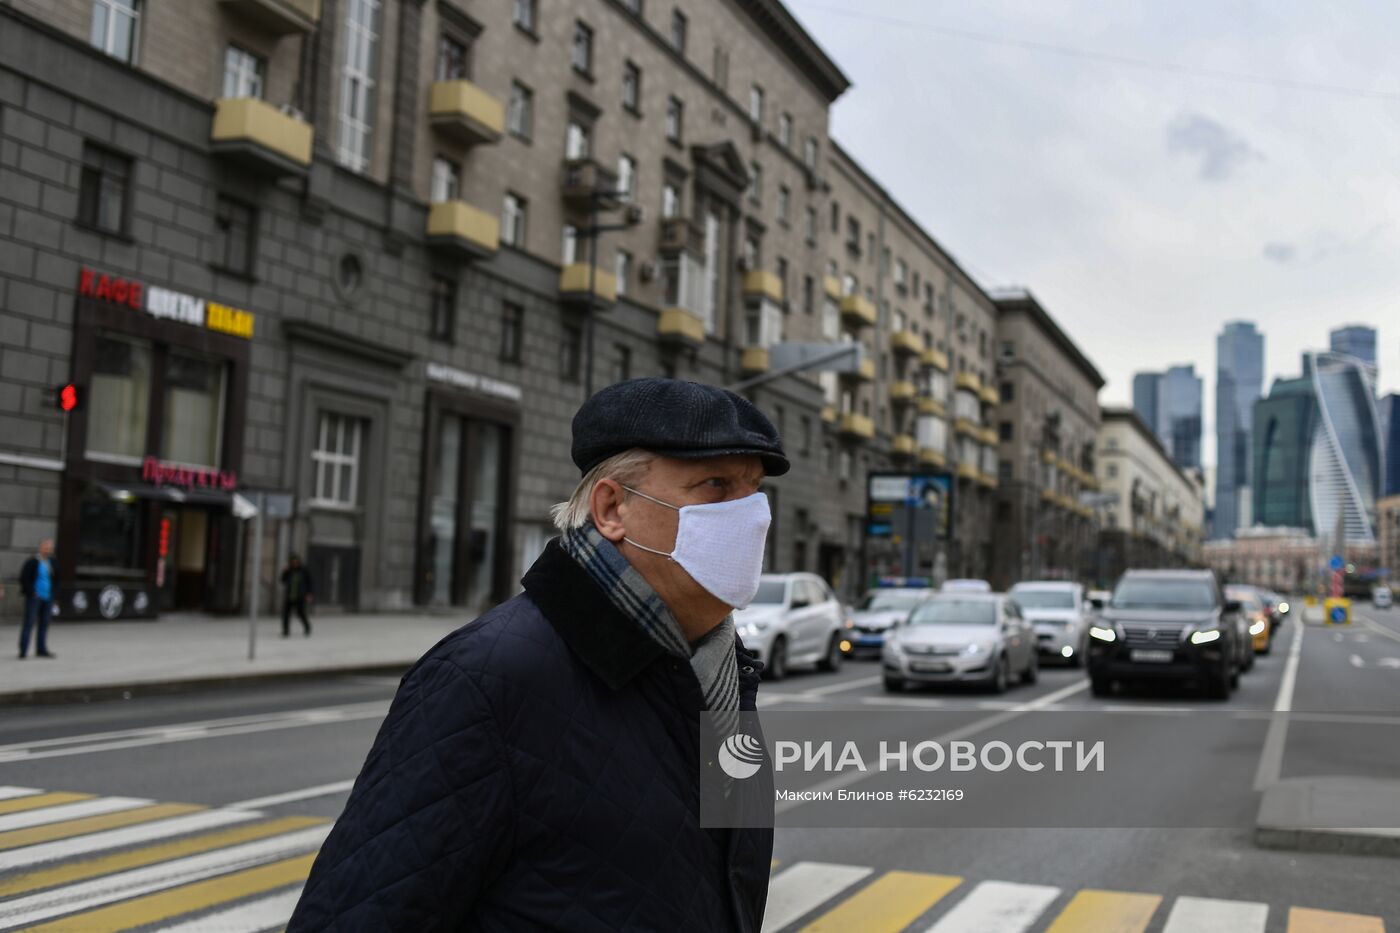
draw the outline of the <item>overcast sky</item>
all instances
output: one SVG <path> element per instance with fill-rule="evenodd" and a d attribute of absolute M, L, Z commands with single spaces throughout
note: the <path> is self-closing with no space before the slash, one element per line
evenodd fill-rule
<path fill-rule="evenodd" d="M 1381 390 L 1400 390 L 1400 76 L 1400 5 L 1349 0 L 1326 4 L 1276 0 L 1094 0 L 789 0 L 790 7 L 854 83 L 833 109 L 832 132 L 983 285 L 1027 285 L 1106 376 L 1101 402 L 1129 404 L 1132 372 L 1190 361 L 1205 380 L 1206 461 L 1214 462 L 1215 338 L 1226 320 L 1252 319 L 1266 335 L 1266 381 L 1298 373 L 1300 351 L 1325 346 L 1329 328 L 1354 321 L 1378 326 Z"/>

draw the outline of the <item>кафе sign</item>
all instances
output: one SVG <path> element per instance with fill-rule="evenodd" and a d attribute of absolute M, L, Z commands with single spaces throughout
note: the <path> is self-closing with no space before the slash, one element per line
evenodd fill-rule
<path fill-rule="evenodd" d="M 79 296 L 129 307 L 157 318 L 172 320 L 247 339 L 253 337 L 254 315 L 250 312 L 157 286 L 150 286 L 138 280 L 110 275 L 85 267 L 80 271 Z"/>

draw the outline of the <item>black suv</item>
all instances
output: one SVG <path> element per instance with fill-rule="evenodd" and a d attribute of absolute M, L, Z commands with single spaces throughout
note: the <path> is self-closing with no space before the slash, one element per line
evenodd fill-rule
<path fill-rule="evenodd" d="M 1108 695 L 1113 680 L 1171 679 L 1197 682 L 1211 699 L 1226 699 L 1238 681 L 1242 648 L 1239 622 L 1240 604 L 1226 599 L 1214 574 L 1207 570 L 1130 570 L 1118 581 L 1108 605 L 1096 606 L 1096 616 L 1090 620 L 1087 664 L 1094 696 Z"/>

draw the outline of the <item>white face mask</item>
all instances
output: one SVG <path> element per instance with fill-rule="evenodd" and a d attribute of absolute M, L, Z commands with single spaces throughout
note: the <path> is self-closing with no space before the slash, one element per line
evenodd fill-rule
<path fill-rule="evenodd" d="M 767 495 L 759 492 L 744 498 L 714 503 L 678 507 L 625 486 L 626 491 L 680 513 L 674 550 L 669 553 L 644 546 L 624 536 L 625 541 L 645 551 L 667 557 L 679 564 L 700 586 L 723 602 L 737 609 L 746 608 L 754 597 L 759 585 L 767 534 L 771 519 Z"/>

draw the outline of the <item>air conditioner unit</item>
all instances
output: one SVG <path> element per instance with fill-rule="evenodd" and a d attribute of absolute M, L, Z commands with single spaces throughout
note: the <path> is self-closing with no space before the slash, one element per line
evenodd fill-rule
<path fill-rule="evenodd" d="M 305 122 L 305 115 L 296 107 L 289 103 L 284 103 L 278 109 L 283 114 L 291 117 L 299 121 Z"/>
<path fill-rule="evenodd" d="M 754 264 L 748 256 L 740 256 L 737 263 L 739 270 L 743 272 L 753 271 L 754 267 Z"/>
<path fill-rule="evenodd" d="M 631 225 L 639 225 L 645 220 L 645 211 L 643 205 L 636 203 L 629 203 L 624 207 L 623 214 L 623 218 L 625 222 Z"/>
<path fill-rule="evenodd" d="M 642 282 L 650 282 L 654 280 L 658 277 L 660 270 L 659 264 L 653 260 L 641 262 L 639 269 L 639 275 Z"/>

